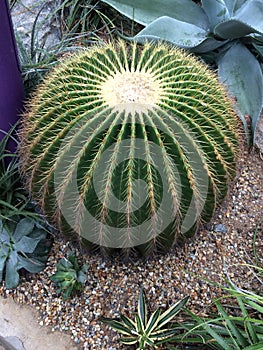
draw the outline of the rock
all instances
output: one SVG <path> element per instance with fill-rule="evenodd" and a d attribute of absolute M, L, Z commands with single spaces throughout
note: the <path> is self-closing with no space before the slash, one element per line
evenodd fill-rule
<path fill-rule="evenodd" d="M 60 41 L 60 30 L 58 25 L 54 19 L 50 15 L 58 5 L 56 1 L 50 0 L 49 1 L 45 0 L 37 1 L 27 0 L 23 0 L 23 2 L 17 1 L 12 8 L 11 13 L 13 24 L 15 30 L 19 35 L 26 49 L 30 51 L 32 37 L 32 28 L 36 23 L 35 30 L 35 45 L 37 45 L 34 49 L 39 49 L 44 46 L 45 49 L 52 48 L 52 46 Z"/>
<path fill-rule="evenodd" d="M 44 350 L 48 349 L 57 350 L 74 350 L 78 348 L 76 346 L 73 342 L 69 334 L 62 333 L 55 331 L 53 333 L 49 327 L 40 327 L 38 323 L 36 312 L 31 308 L 27 306 L 23 306 L 15 303 L 10 297 L 6 298 L 0 297 L 0 350 L 2 350 L 1 345 L 4 350 Z"/>
<path fill-rule="evenodd" d="M 214 225 L 214 230 L 215 232 L 224 233 L 224 234 L 227 233 L 227 229 L 225 225 L 223 224 L 218 224 Z"/>
<path fill-rule="evenodd" d="M 0 336 L 0 345 L 2 345 L 3 349 L 8 350 L 25 350 L 25 349 L 21 340 L 18 338 L 14 336 L 12 336 L 4 337 Z M 1 347 L 0 349 L 1 350 Z"/>

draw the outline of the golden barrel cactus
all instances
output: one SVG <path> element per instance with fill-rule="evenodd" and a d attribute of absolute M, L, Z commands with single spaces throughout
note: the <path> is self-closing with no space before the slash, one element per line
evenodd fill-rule
<path fill-rule="evenodd" d="M 135 248 L 145 256 L 154 250 L 166 250 L 179 240 L 194 234 L 199 225 L 210 220 L 216 207 L 226 196 L 229 184 L 235 175 L 236 160 L 238 149 L 238 123 L 225 91 L 214 74 L 200 61 L 180 49 L 163 44 L 147 43 L 143 46 L 119 41 L 91 48 L 64 60 L 55 68 L 38 88 L 33 99 L 28 104 L 28 109 L 23 120 L 20 149 L 22 169 L 28 189 L 50 221 L 64 233 L 91 248 L 101 247 L 103 251 L 110 252 L 122 249 L 125 253 Z"/>

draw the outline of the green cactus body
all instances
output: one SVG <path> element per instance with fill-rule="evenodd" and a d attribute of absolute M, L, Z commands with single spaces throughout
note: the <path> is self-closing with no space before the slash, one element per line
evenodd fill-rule
<path fill-rule="evenodd" d="M 154 248 L 166 250 L 175 242 L 185 237 L 192 236 L 200 224 L 210 219 L 216 207 L 226 196 L 229 184 L 235 175 L 236 159 L 238 148 L 237 121 L 224 89 L 210 70 L 198 60 L 179 49 L 163 44 L 148 43 L 141 47 L 135 43 L 129 44 L 120 41 L 116 43 L 92 48 L 63 61 L 49 76 L 39 88 L 26 113 L 22 130 L 20 148 L 22 168 L 28 188 L 47 216 L 63 233 L 71 235 L 91 248 L 100 247 L 109 252 L 117 248 L 127 251 L 135 247 L 144 255 L 149 254 Z"/>

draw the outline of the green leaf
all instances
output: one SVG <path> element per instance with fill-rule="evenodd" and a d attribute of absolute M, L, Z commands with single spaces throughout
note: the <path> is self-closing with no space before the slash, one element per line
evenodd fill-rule
<path fill-rule="evenodd" d="M 190 49 L 188 48 L 189 51 L 199 54 L 205 53 L 207 52 L 212 53 L 210 52 L 224 45 L 229 41 L 227 40 L 218 40 L 214 39 L 216 38 L 208 37 L 198 45 Z"/>
<path fill-rule="evenodd" d="M 246 24 L 254 29 L 254 31 L 258 31 L 259 33 L 263 34 L 263 4 L 262 0 L 251 0 L 246 2 L 245 2 L 243 6 L 238 9 L 235 14 L 235 19 L 236 19 Z"/>
<path fill-rule="evenodd" d="M 124 324 L 132 330 L 136 331 L 136 323 L 132 320 L 124 315 L 121 315 L 120 317 Z"/>
<path fill-rule="evenodd" d="M 229 1 L 225 1 L 230 3 L 232 2 L 231 6 L 232 5 L 233 12 L 235 15 L 235 12 L 239 10 L 247 1 L 248 0 L 227 0 Z M 230 6 L 229 4 L 228 7 Z"/>
<path fill-rule="evenodd" d="M 75 270 L 71 270 L 73 271 L 58 271 L 53 275 L 49 278 L 53 281 L 59 283 L 61 281 L 70 281 L 76 279 L 76 274 Z"/>
<path fill-rule="evenodd" d="M 132 336 L 133 336 L 130 329 L 122 324 L 122 323 L 116 320 L 111 319 L 102 317 L 101 320 L 103 323 L 107 324 L 114 329 L 120 333 L 125 335 Z"/>
<path fill-rule="evenodd" d="M 206 15 L 200 6 L 196 5 L 192 0 L 153 0 L 149 1 L 135 0 L 132 1 L 128 0 L 101 0 L 104 2 L 112 6 L 118 11 L 131 19 L 133 19 L 140 24 L 147 25 L 154 21 L 158 18 L 164 16 L 169 16 L 174 18 L 180 21 L 188 22 L 205 29 L 209 28 L 208 20 Z"/>
<path fill-rule="evenodd" d="M 236 19 L 231 19 L 227 21 L 219 24 L 214 28 L 214 34 L 219 37 L 223 39 L 228 39 L 232 40 L 234 39 L 241 38 L 251 33 L 254 33 L 255 31 L 252 27 Z"/>
<path fill-rule="evenodd" d="M 236 326 L 231 320 L 231 318 L 229 318 L 229 316 L 225 311 L 224 309 L 218 301 L 215 301 L 215 303 L 219 312 L 224 319 L 225 322 L 230 331 L 232 336 L 237 340 L 239 345 L 243 347 L 247 345 L 248 345 L 246 338 L 245 338 Z"/>
<path fill-rule="evenodd" d="M 142 330 L 144 330 L 144 326 L 141 321 L 140 317 L 136 314 L 135 316 L 136 326 L 136 331 L 139 333 L 141 333 Z"/>
<path fill-rule="evenodd" d="M 126 345 L 132 345 L 137 343 L 138 341 L 137 337 L 126 337 L 124 338 L 120 338 L 120 342 Z"/>
<path fill-rule="evenodd" d="M 153 313 L 149 319 L 149 320 L 146 326 L 145 333 L 148 335 L 150 335 L 155 329 L 159 321 L 161 311 L 159 307 L 158 309 L 156 309 L 154 313 Z"/>
<path fill-rule="evenodd" d="M 65 271 L 69 271 L 68 270 L 73 268 L 73 266 L 71 262 L 67 259 L 66 258 L 62 258 L 56 265 L 57 270 Z"/>
<path fill-rule="evenodd" d="M 257 312 L 262 314 L 263 316 L 263 306 L 262 306 L 255 302 L 251 300 L 247 299 L 245 301 L 246 305 L 247 304 L 251 307 L 255 309 Z"/>
<path fill-rule="evenodd" d="M 198 316 L 189 310 L 186 310 L 187 312 L 196 323 L 199 326 L 196 326 L 187 332 L 191 335 L 194 329 L 194 328 L 198 328 L 198 333 L 200 333 L 199 328 L 200 330 L 200 328 L 204 330 L 204 333 L 200 334 L 202 339 L 205 335 L 205 339 L 208 334 L 213 338 L 212 343 L 216 342 L 225 350 L 234 350 L 228 344 L 223 337 L 220 336 L 220 331 L 221 329 L 225 329 L 216 325 L 217 321 L 222 321 L 222 318 L 210 319 L 208 321 L 204 321 Z M 210 327 L 209 323 L 214 323 Z M 208 339 L 209 343 L 211 342 L 211 338 L 210 340 Z M 225 333 L 228 334 L 228 332 Z"/>
<path fill-rule="evenodd" d="M 61 289 L 61 293 L 64 300 L 70 298 L 72 296 L 73 292 L 73 285 L 69 286 L 63 289 Z"/>
<path fill-rule="evenodd" d="M 213 0 L 215 1 L 207 0 L 202 0 L 202 6 L 205 12 L 209 19 L 210 25 L 211 29 L 212 28 L 219 23 L 227 20 L 231 17 L 230 16 L 229 12 L 224 0 Z"/>
<path fill-rule="evenodd" d="M 70 295 L 73 289 L 74 285 L 74 280 L 64 280 L 66 281 L 62 281 L 59 285 L 59 286 L 63 292 L 64 291 L 68 290 L 70 291 L 69 294 Z"/>
<path fill-rule="evenodd" d="M 243 350 L 262 350 L 263 348 L 263 342 L 259 342 L 259 343 L 251 345 L 247 347 L 243 348 Z"/>
<path fill-rule="evenodd" d="M 263 62 L 263 46 L 261 45 L 255 44 L 257 43 L 252 43 L 254 47 L 257 51 L 257 52 L 260 56 L 261 61 Z"/>
<path fill-rule="evenodd" d="M 29 272 L 32 273 L 37 273 L 41 271 L 45 268 L 45 263 L 42 262 L 35 258 L 30 258 L 19 255 L 18 258 L 18 269 L 24 268 L 25 269 Z"/>
<path fill-rule="evenodd" d="M 188 301 L 189 300 L 189 296 L 186 296 L 181 300 L 168 309 L 161 315 L 159 319 L 159 323 L 157 329 L 159 329 L 167 323 L 171 321 L 176 314 L 183 308 Z"/>
<path fill-rule="evenodd" d="M 230 15 L 231 18 L 234 12 L 235 6 L 235 3 L 238 1 L 232 0 L 224 0 L 226 6 L 228 10 L 229 15 Z M 244 0 L 242 1 L 247 1 L 245 0 Z"/>
<path fill-rule="evenodd" d="M 241 38 L 251 33 L 263 33 L 263 2 L 256 0 L 251 0 L 243 5 L 236 13 L 234 17 L 226 21 L 222 22 L 215 26 L 214 30 L 214 34 L 224 39 L 232 39 Z"/>
<path fill-rule="evenodd" d="M 7 289 L 13 288 L 17 287 L 17 286 L 19 282 L 19 275 L 17 271 L 17 253 L 13 251 L 11 251 L 9 258 L 6 263 L 5 281 L 5 285 Z"/>
<path fill-rule="evenodd" d="M 0 248 L 5 244 L 10 244 L 10 236 L 7 231 L 3 226 L 2 221 L 0 221 L 1 224 L 0 229 L 0 244 L 1 242 Z"/>
<path fill-rule="evenodd" d="M 243 314 L 244 321 L 243 319 L 245 329 L 249 339 L 252 343 L 253 344 L 254 344 L 260 341 L 259 340 L 256 331 L 253 326 L 253 321 L 251 322 L 246 308 L 243 301 L 245 301 L 243 297 L 241 296 L 237 296 L 236 298 L 238 302 L 240 308 Z"/>
<path fill-rule="evenodd" d="M 5 255 L 0 255 L 0 284 L 2 281 L 4 268 L 6 261 L 7 256 Z"/>
<path fill-rule="evenodd" d="M 71 252 L 69 252 L 68 259 L 66 259 L 70 262 L 71 262 L 73 269 L 75 269 L 77 272 L 79 269 L 79 267 L 77 257 Z"/>
<path fill-rule="evenodd" d="M 169 17 L 165 16 L 159 18 L 153 22 L 137 34 L 134 38 L 137 41 L 141 42 L 153 40 L 164 40 L 174 44 L 183 48 L 190 49 L 200 45 L 203 41 L 207 39 L 208 31 L 205 30 L 195 25 L 180 21 L 176 19 Z"/>
<path fill-rule="evenodd" d="M 21 238 L 28 235 L 33 231 L 34 225 L 34 221 L 30 218 L 23 218 L 17 223 L 15 231 L 13 235 L 13 237 L 16 242 L 20 241 Z"/>
<path fill-rule="evenodd" d="M 171 339 L 171 337 L 173 337 L 178 330 L 178 328 L 172 328 L 170 329 L 164 329 L 151 333 L 149 336 L 150 339 L 155 340 L 156 345 L 157 344 L 160 344 L 165 342 Z"/>
<path fill-rule="evenodd" d="M 138 315 L 140 319 L 143 326 L 143 328 L 145 328 L 147 320 L 147 307 L 143 290 L 144 289 L 140 288 L 139 300 L 138 305 Z"/>
<path fill-rule="evenodd" d="M 228 343 L 223 336 L 222 338 L 218 332 L 218 331 L 217 327 L 211 327 L 207 324 L 204 324 L 204 329 L 205 329 L 207 333 L 209 333 L 212 338 L 214 338 L 217 343 L 225 350 L 231 350 L 233 349 Z M 239 350 L 238 348 L 237 350 Z"/>
<path fill-rule="evenodd" d="M 84 284 L 87 280 L 87 276 L 82 270 L 80 271 L 79 271 L 77 279 L 79 283 L 80 282 L 82 284 Z"/>
<path fill-rule="evenodd" d="M 245 46 L 238 42 L 237 42 L 229 48 L 218 60 L 218 72 L 220 81 L 228 87 L 229 95 L 237 99 L 238 113 L 243 122 L 247 134 L 248 136 L 248 128 L 246 122 L 245 115 L 251 116 L 252 120 L 252 127 L 254 132 L 261 112 L 263 100 L 263 81 L 261 68 L 259 63 L 255 57 Z"/>
<path fill-rule="evenodd" d="M 9 252 L 11 248 L 10 244 L 5 241 L 4 242 L 0 242 L 0 256 L 3 256 L 8 257 L 9 253 Z"/>
<path fill-rule="evenodd" d="M 35 239 L 25 236 L 21 238 L 19 242 L 17 242 L 15 246 L 16 250 L 25 253 L 33 253 L 39 242 L 39 239 Z"/>

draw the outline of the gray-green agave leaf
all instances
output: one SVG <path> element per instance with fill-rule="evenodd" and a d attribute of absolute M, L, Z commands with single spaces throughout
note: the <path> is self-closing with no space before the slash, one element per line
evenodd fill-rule
<path fill-rule="evenodd" d="M 23 268 L 32 273 L 39 272 L 44 269 L 49 249 L 45 242 L 47 231 L 36 223 L 32 218 L 23 218 L 16 223 L 12 223 L 0 221 L 0 281 L 1 283 L 4 276 L 6 288 L 15 288 L 19 282 L 19 270 Z"/>
<path fill-rule="evenodd" d="M 208 31 L 193 24 L 188 23 L 184 22 L 178 20 L 167 16 L 163 16 L 158 18 L 141 31 L 139 34 L 134 37 L 134 39 L 140 42 L 144 39 L 145 40 L 164 40 L 172 43 L 183 48 L 191 48 L 196 47 L 206 40 L 208 35 Z"/>
<path fill-rule="evenodd" d="M 235 12 L 234 16 L 225 21 L 218 23 L 214 28 L 214 34 L 224 39 L 233 39 L 245 37 L 247 35 L 252 33 L 256 33 L 263 34 L 263 2 L 260 0 L 251 0 L 246 2 Z"/>
<path fill-rule="evenodd" d="M 209 25 L 207 17 L 203 10 L 196 4 L 191 0 L 162 0 L 160 3 L 160 0 L 143 1 L 139 0 L 103 0 L 103 2 L 107 3 L 126 16 L 132 19 L 141 24 L 145 25 L 149 24 L 158 18 L 164 16 L 169 16 L 178 20 L 194 24 L 204 29 L 208 29 Z"/>
<path fill-rule="evenodd" d="M 213 30 L 214 34 L 224 39 L 234 39 L 241 38 L 249 34 L 254 33 L 263 33 L 263 2 L 258 0 L 250 0 L 237 10 L 234 16 L 223 22 L 219 22 L 215 25 Z"/>
<path fill-rule="evenodd" d="M 230 17 L 229 11 L 224 0 L 218 0 L 214 1 L 208 0 L 202 0 L 202 6 L 209 20 L 210 26 L 210 28 L 215 26 L 219 23 L 228 20 Z"/>
<path fill-rule="evenodd" d="M 218 59 L 218 73 L 221 81 L 228 86 L 230 94 L 233 98 L 237 99 L 238 112 L 241 119 L 246 116 L 252 119 L 252 126 L 254 131 L 259 119 L 263 103 L 263 80 L 262 71 L 259 62 L 251 52 L 243 45 L 239 43 L 237 43 L 231 47 Z M 245 127 L 247 124 L 245 118 L 243 121 Z M 247 134 L 250 131 L 246 130 Z"/>

